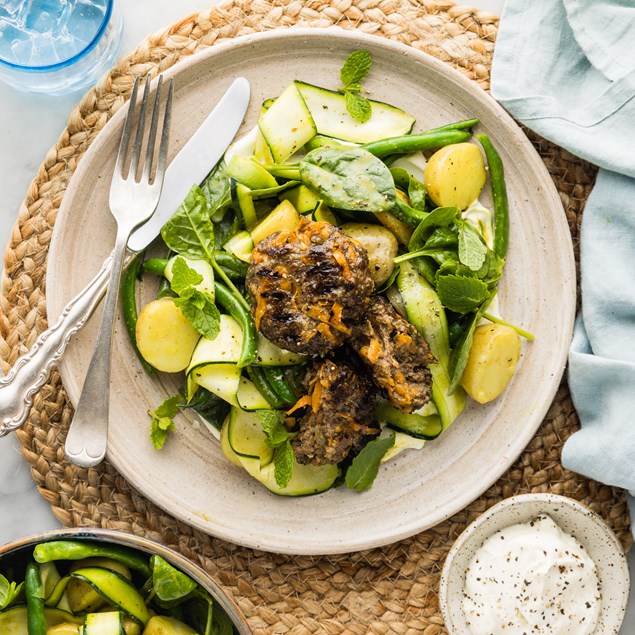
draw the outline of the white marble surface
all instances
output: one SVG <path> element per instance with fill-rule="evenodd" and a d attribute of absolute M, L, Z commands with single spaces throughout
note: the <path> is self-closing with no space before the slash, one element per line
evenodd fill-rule
<path fill-rule="evenodd" d="M 6 245 L 21 202 L 28 187 L 47 151 L 54 143 L 64 128 L 68 114 L 80 95 L 76 94 L 65 97 L 48 97 L 22 94 L 0 83 L 0 209 L 0 245 Z M 0 545 L 25 535 L 60 526 L 47 505 L 37 492 L 30 475 L 28 467 L 12 437 L 0 439 Z M 218 1 L 211 0 L 120 0 L 124 19 L 124 33 L 120 54 L 133 49 L 137 43 L 153 32 L 176 21 L 190 12 L 197 11 Z M 633 584 L 629 609 L 620 635 L 635 635 L 635 584 Z M 472 4 L 495 13 L 500 13 L 504 0 L 473 0 Z M 631 576 L 635 581 L 635 548 L 630 554 Z"/>

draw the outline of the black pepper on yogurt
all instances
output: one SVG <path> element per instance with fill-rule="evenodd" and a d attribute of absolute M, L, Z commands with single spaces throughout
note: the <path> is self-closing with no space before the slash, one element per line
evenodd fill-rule
<path fill-rule="evenodd" d="M 463 601 L 463 608 L 472 635 L 590 635 L 595 629 L 600 611 L 601 596 L 596 566 L 579 542 L 561 529 L 549 516 L 541 516 L 529 522 L 516 524 L 499 531 L 486 540 L 473 557 L 467 570 Z"/>

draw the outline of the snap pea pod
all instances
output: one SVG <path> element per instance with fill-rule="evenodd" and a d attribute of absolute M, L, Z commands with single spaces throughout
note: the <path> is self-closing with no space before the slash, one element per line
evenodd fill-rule
<path fill-rule="evenodd" d="M 256 387 L 272 408 L 280 408 L 284 405 L 283 401 L 269 383 L 264 373 L 264 369 L 254 366 L 247 366 L 247 372 L 249 377 Z"/>
<path fill-rule="evenodd" d="M 28 635 L 46 635 L 46 622 L 44 610 L 44 589 L 37 564 L 32 561 L 27 564 L 25 575 L 25 591 L 27 610 L 27 627 Z"/>
<path fill-rule="evenodd" d="M 79 560 L 91 557 L 106 557 L 122 563 L 148 578 L 152 573 L 147 557 L 141 555 L 136 551 L 122 547 L 86 541 L 76 541 L 62 540 L 60 541 L 52 541 L 38 544 L 34 550 L 34 559 L 40 563 L 58 560 Z"/>
<path fill-rule="evenodd" d="M 509 209 L 507 193 L 505 181 L 503 164 L 499 154 L 491 142 L 488 136 L 480 133 L 477 137 L 483 148 L 487 160 L 494 208 L 494 239 L 493 250 L 496 255 L 504 259 L 507 253 L 509 238 Z"/>
<path fill-rule="evenodd" d="M 245 367 L 252 363 L 256 359 L 257 351 L 257 337 L 255 324 L 252 315 L 228 288 L 221 283 L 215 281 L 214 285 L 215 291 L 215 299 L 241 326 L 243 333 L 243 338 L 240 357 L 238 363 L 238 367 Z"/>
<path fill-rule="evenodd" d="M 136 280 L 141 267 L 141 259 L 138 255 L 133 260 L 122 276 L 120 291 L 122 308 L 126 328 L 130 342 L 138 358 L 147 374 L 153 376 L 157 370 L 145 360 L 138 349 L 136 338 L 136 328 L 138 317 L 135 292 L 136 288 Z"/>
<path fill-rule="evenodd" d="M 448 129 L 442 129 L 440 130 L 433 130 L 415 134 L 389 138 L 365 144 L 361 147 L 367 150 L 377 157 L 382 158 L 392 154 L 404 154 L 418 151 L 429 150 L 435 150 L 447 145 L 457 143 L 463 142 L 470 138 L 471 133 L 464 130 Z"/>
<path fill-rule="evenodd" d="M 286 378 L 282 370 L 277 367 L 263 367 L 263 372 L 268 382 L 282 401 L 284 405 L 293 405 L 297 400 L 297 396 L 291 385 Z"/>

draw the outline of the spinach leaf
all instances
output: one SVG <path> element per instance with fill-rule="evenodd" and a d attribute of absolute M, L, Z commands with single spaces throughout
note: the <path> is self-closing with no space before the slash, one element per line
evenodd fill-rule
<path fill-rule="evenodd" d="M 160 450 L 164 445 L 170 431 L 175 430 L 173 419 L 178 412 L 182 402 L 182 398 L 180 394 L 167 398 L 161 405 L 156 408 L 154 412 L 149 412 L 151 419 L 151 429 L 150 436 L 155 449 Z"/>
<path fill-rule="evenodd" d="M 159 599 L 165 602 L 169 602 L 185 598 L 197 588 L 197 583 L 188 576 L 174 567 L 160 556 L 153 555 L 151 559 L 153 589 Z"/>
<path fill-rule="evenodd" d="M 475 310 L 482 304 L 489 295 L 489 290 L 487 285 L 478 278 L 458 275 L 437 275 L 436 281 L 437 285 L 437 292 L 442 303 L 446 308 L 457 313 L 465 314 Z"/>
<path fill-rule="evenodd" d="M 202 259 L 212 262 L 214 247 L 214 226 L 210 218 L 210 212 L 206 197 L 199 186 L 194 186 L 190 191 L 171 219 L 161 228 L 161 236 L 168 247 L 173 251 L 184 256 L 196 259 Z"/>
<path fill-rule="evenodd" d="M 415 178 L 404 168 L 397 167 L 389 169 L 392 175 L 396 186 L 407 194 L 410 201 L 410 206 L 417 210 L 425 212 L 426 192 L 423 183 Z"/>
<path fill-rule="evenodd" d="M 455 345 L 450 356 L 450 366 L 451 380 L 448 389 L 448 394 L 453 394 L 456 389 L 459 385 L 466 365 L 473 340 L 474 332 L 477 324 L 481 317 L 481 311 L 479 310 L 473 315 Z"/>
<path fill-rule="evenodd" d="M 201 190 L 207 201 L 210 213 L 210 216 L 216 214 L 222 209 L 230 205 L 231 201 L 230 182 L 226 172 L 226 165 L 223 158 L 207 177 L 201 186 Z"/>
<path fill-rule="evenodd" d="M 381 460 L 387 451 L 394 445 L 396 436 L 394 432 L 388 437 L 382 437 L 369 441 L 356 457 L 352 460 L 351 464 L 346 473 L 345 481 L 349 488 L 361 491 L 368 489 L 372 484 L 378 473 L 379 467 Z"/>
<path fill-rule="evenodd" d="M 395 206 L 396 193 L 392 176 L 384 163 L 369 152 L 361 148 L 352 148 L 344 150 L 334 148 L 322 147 L 309 152 L 299 163 L 300 174 L 304 183 L 316 191 L 325 202 L 331 207 L 354 211 L 381 212 L 389 210 Z"/>
<path fill-rule="evenodd" d="M 452 206 L 450 207 L 440 207 L 435 209 L 423 219 L 414 232 L 409 242 L 408 247 L 410 254 L 423 248 L 428 239 L 437 227 L 446 227 L 454 223 L 460 216 L 460 211 L 458 207 Z"/>
<path fill-rule="evenodd" d="M 202 417 L 220 431 L 223 422 L 230 410 L 231 406 L 224 400 L 199 385 L 195 394 L 187 404 L 187 407 L 192 409 L 202 416 Z"/>

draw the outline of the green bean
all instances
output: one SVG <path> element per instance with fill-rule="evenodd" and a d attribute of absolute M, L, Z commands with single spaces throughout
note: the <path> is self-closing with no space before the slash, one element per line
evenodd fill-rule
<path fill-rule="evenodd" d="M 473 118 L 471 119 L 463 120 L 438 127 L 428 131 L 428 132 L 435 131 L 462 130 L 471 129 L 479 123 L 479 118 Z"/>
<path fill-rule="evenodd" d="M 31 561 L 26 567 L 25 580 L 25 591 L 27 611 L 27 627 L 28 635 L 46 635 L 46 623 L 44 609 L 44 590 L 38 566 L 35 562 Z"/>
<path fill-rule="evenodd" d="M 90 557 L 106 557 L 122 563 L 146 577 L 150 576 L 152 572 L 147 558 L 135 550 L 120 546 L 115 546 L 87 541 L 79 541 L 62 540 L 39 543 L 34 550 L 34 557 L 36 561 L 41 563 L 59 560 L 79 560 Z"/>
<path fill-rule="evenodd" d="M 138 314 L 136 302 L 136 281 L 141 265 L 141 257 L 137 256 L 133 260 L 122 276 L 120 291 L 122 308 L 126 328 L 131 345 L 143 367 L 148 375 L 154 375 L 156 371 L 143 357 L 138 348 L 136 338 L 136 327 L 138 318 Z"/>
<path fill-rule="evenodd" d="M 503 164 L 499 154 L 491 142 L 488 136 L 480 133 L 477 137 L 483 148 L 487 161 L 494 208 L 494 241 L 493 250 L 496 255 L 504 259 L 507 253 L 509 238 L 509 209 L 507 193 L 505 181 Z"/>
<path fill-rule="evenodd" d="M 447 145 L 465 141 L 470 138 L 471 133 L 461 130 L 450 129 L 446 130 L 433 130 L 415 134 L 389 138 L 365 144 L 362 147 L 370 152 L 376 157 L 381 158 L 393 154 L 402 154 L 425 150 L 435 150 Z"/>
<path fill-rule="evenodd" d="M 278 408 L 283 407 L 284 403 L 269 383 L 264 373 L 264 369 L 256 366 L 248 366 L 247 371 L 248 375 L 259 391 L 270 405 L 273 408 Z"/>
<path fill-rule="evenodd" d="M 238 364 L 239 367 L 244 367 L 249 365 L 256 359 L 257 351 L 257 337 L 255 325 L 253 318 L 250 312 L 227 287 L 218 282 L 214 283 L 216 301 L 240 324 L 243 332 L 243 339 L 240 357 Z M 240 296 L 245 303 L 244 297 Z"/>
<path fill-rule="evenodd" d="M 297 397 L 291 385 L 287 380 L 281 368 L 275 367 L 263 367 L 264 374 L 268 382 L 285 405 L 292 405 L 297 401 Z"/>

